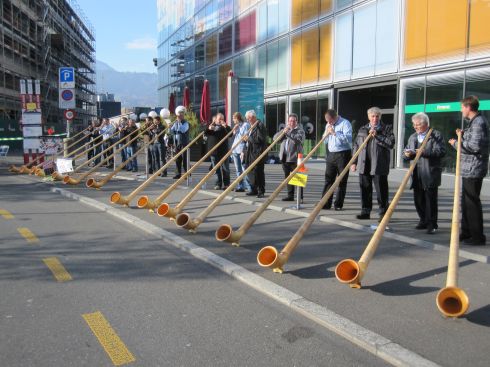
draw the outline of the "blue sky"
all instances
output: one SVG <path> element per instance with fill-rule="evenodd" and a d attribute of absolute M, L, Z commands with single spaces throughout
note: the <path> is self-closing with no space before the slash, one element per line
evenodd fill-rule
<path fill-rule="evenodd" d="M 78 4 L 94 27 L 96 32 L 96 55 L 97 59 L 106 63 L 118 71 L 147 72 L 156 72 L 152 59 L 157 56 L 156 42 L 157 38 L 157 27 L 156 0 L 143 0 L 139 1 L 129 0 L 77 0 Z"/>

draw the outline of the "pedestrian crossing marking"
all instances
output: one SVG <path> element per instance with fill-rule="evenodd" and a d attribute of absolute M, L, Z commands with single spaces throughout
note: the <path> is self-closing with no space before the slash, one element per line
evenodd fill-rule
<path fill-rule="evenodd" d="M 53 274 L 53 275 L 58 282 L 64 282 L 72 280 L 72 278 L 65 268 L 61 263 L 58 258 L 54 257 L 50 257 L 48 258 L 44 258 L 43 261 Z"/>
<path fill-rule="evenodd" d="M 3 218 L 8 220 L 10 219 L 14 219 L 14 217 L 9 211 L 4 209 L 0 209 L 0 214 Z"/>
<path fill-rule="evenodd" d="M 16 230 L 30 243 L 35 243 L 39 242 L 39 240 L 37 236 L 30 230 L 26 227 L 20 227 Z"/>
<path fill-rule="evenodd" d="M 126 346 L 113 329 L 109 323 L 100 311 L 82 315 L 89 327 L 96 337 L 108 355 L 115 366 L 118 366 L 130 363 L 135 361 L 135 358 L 132 353 L 128 350 Z"/>

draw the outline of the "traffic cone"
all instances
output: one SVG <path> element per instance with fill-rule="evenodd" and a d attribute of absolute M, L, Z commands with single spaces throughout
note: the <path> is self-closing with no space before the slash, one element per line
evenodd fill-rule
<path fill-rule="evenodd" d="M 300 167 L 298 171 L 299 172 L 303 172 L 303 173 L 308 171 L 308 169 L 304 166 L 303 161 L 303 155 L 302 153 L 298 153 L 297 160 L 297 166 L 299 166 Z"/>

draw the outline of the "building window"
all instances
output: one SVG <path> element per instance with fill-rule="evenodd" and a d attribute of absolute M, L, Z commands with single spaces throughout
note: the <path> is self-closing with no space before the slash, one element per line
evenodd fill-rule
<path fill-rule="evenodd" d="M 231 62 L 229 63 L 223 64 L 219 66 L 219 100 L 223 100 L 225 99 L 226 89 L 228 77 L 228 73 L 232 70 L 232 66 Z"/>
<path fill-rule="evenodd" d="M 217 51 L 218 39 L 217 41 L 218 35 L 214 34 L 207 39 L 206 44 L 206 66 L 209 66 L 217 62 Z"/>
<path fill-rule="evenodd" d="M 234 59 L 234 72 L 236 76 L 241 77 L 255 77 L 255 52 L 247 52 Z"/>
<path fill-rule="evenodd" d="M 227 57 L 231 55 L 233 51 L 232 46 L 233 26 L 234 25 L 230 24 L 229 25 L 221 29 L 219 33 L 219 55 L 220 59 L 226 58 Z"/>
<path fill-rule="evenodd" d="M 293 29 L 298 27 L 302 25 L 313 21 L 318 19 L 320 11 L 320 0 L 291 0 L 291 26 Z"/>
<path fill-rule="evenodd" d="M 198 71 L 203 68 L 205 67 L 205 47 L 204 43 L 201 43 L 195 46 L 195 70 Z"/>
<path fill-rule="evenodd" d="M 231 0 L 218 0 L 219 18 L 219 25 L 223 25 L 229 21 L 233 18 L 233 1 Z"/>
<path fill-rule="evenodd" d="M 336 18 L 335 27 L 335 51 L 334 55 L 335 59 L 334 67 L 335 73 L 335 80 L 345 80 L 350 78 L 352 66 L 352 13 L 347 13 Z"/>
<path fill-rule="evenodd" d="M 237 20 L 235 24 L 235 52 L 239 51 L 256 44 L 256 11 L 254 10 Z"/>
<path fill-rule="evenodd" d="M 377 4 L 376 27 L 376 52 L 375 61 L 376 59 L 375 72 L 377 75 L 397 71 L 399 48 L 399 14 L 400 0 L 378 0 Z"/>
<path fill-rule="evenodd" d="M 217 72 L 217 68 L 210 68 L 206 73 L 206 79 L 207 79 L 209 83 L 209 87 L 210 95 L 211 102 L 216 102 L 218 99 L 218 85 Z"/>

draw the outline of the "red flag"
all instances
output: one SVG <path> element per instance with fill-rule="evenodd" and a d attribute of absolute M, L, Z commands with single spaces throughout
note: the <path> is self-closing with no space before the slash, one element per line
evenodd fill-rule
<path fill-rule="evenodd" d="M 184 91 L 184 95 L 183 104 L 186 109 L 189 109 L 190 105 L 190 89 L 187 87 L 185 87 Z"/>
<path fill-rule="evenodd" d="M 202 125 L 206 125 L 210 122 L 211 116 L 211 105 L 209 88 L 209 84 L 208 80 L 205 80 L 204 83 L 203 87 L 201 103 L 200 110 L 200 117 L 201 123 Z"/>
<path fill-rule="evenodd" d="M 169 99 L 169 103 L 168 108 L 172 114 L 175 114 L 175 97 L 173 93 L 171 93 Z"/>

